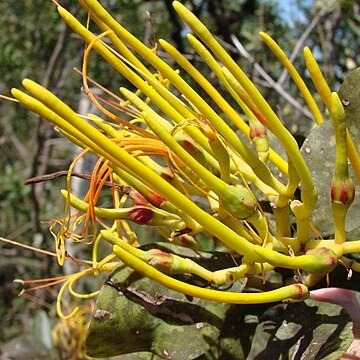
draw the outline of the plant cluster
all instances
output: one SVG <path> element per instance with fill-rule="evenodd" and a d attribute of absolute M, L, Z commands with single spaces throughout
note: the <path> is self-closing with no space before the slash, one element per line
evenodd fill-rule
<path fill-rule="evenodd" d="M 66 204 L 64 218 L 51 221 L 50 230 L 54 236 L 58 262 L 76 261 L 84 270 L 56 279 L 49 279 L 49 284 L 63 282 L 58 298 L 57 309 L 61 318 L 71 318 L 80 310 L 78 306 L 65 315 L 61 307 L 63 294 L 67 289 L 75 298 L 86 299 L 99 296 L 100 290 L 87 294 L 78 293 L 73 287 L 79 279 L 105 272 L 114 274 L 126 265 L 144 277 L 186 296 L 227 304 L 261 304 L 282 301 L 299 301 L 308 298 L 309 289 L 325 278 L 339 265 L 345 267 L 349 274 L 360 269 L 360 264 L 348 256 L 360 251 L 360 240 L 348 241 L 345 229 L 346 214 L 355 197 L 355 187 L 349 172 L 348 158 L 356 177 L 360 181 L 360 158 L 346 125 L 347 111 L 352 106 L 351 81 L 357 81 L 357 72 L 338 93 L 330 90 L 309 48 L 303 50 L 306 67 L 331 120 L 336 145 L 332 180 L 328 190 L 335 236 L 324 240 L 312 222 L 312 215 L 317 203 L 318 193 L 312 173 L 294 138 L 256 87 L 206 27 L 181 2 L 173 1 L 174 9 L 190 30 L 186 39 L 222 85 L 222 89 L 214 88 L 206 75 L 201 74 L 178 50 L 165 40 L 159 40 L 155 48 L 147 47 L 124 28 L 95 0 L 81 0 L 80 4 L 102 32 L 96 36 L 64 8 L 56 4 L 60 16 L 87 44 L 82 68 L 83 90 L 103 114 L 103 119 L 93 114 L 79 115 L 44 87 L 29 79 L 22 81 L 26 92 L 13 88 L 12 95 L 19 103 L 53 124 L 59 132 L 84 150 L 67 171 L 67 188 L 61 192 Z M 132 85 L 128 88 L 120 87 L 120 95 L 110 92 L 88 76 L 88 60 L 93 49 Z M 277 43 L 267 33 L 260 33 L 260 37 L 290 74 L 318 125 L 323 122 L 323 115 L 304 81 Z M 74 173 L 73 169 L 78 159 L 89 151 L 99 157 L 91 175 Z M 158 244 L 147 238 L 148 247 L 141 246 L 132 223 L 155 229 L 162 237 Z M 83 200 L 71 193 L 71 176 L 81 176 L 89 179 L 89 191 Z M 92 247 L 90 259 L 75 259 L 66 251 L 69 241 Z M 115 283 L 111 278 L 106 282 L 126 296 L 145 296 L 146 288 L 137 292 L 130 287 L 132 281 Z M 184 72 L 212 99 L 210 104 L 182 78 Z M 111 319 L 112 315 L 108 310 L 97 308 L 92 322 Z M 157 55 L 159 45 L 175 63 L 173 67 Z M 111 195 L 111 207 L 100 203 Z M 274 141 L 282 146 L 282 152 L 273 150 Z M 265 203 L 272 205 L 269 213 L 261 206 Z M 104 95 L 99 96 L 91 86 L 100 88 Z M 237 106 L 229 105 L 228 96 Z"/>

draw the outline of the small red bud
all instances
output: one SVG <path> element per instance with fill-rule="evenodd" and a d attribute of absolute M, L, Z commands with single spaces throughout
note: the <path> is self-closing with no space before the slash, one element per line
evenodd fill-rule
<path fill-rule="evenodd" d="M 355 187 L 353 182 L 351 178 L 337 179 L 339 178 L 334 177 L 331 184 L 331 200 L 339 202 L 345 205 L 349 205 L 353 202 L 355 195 Z"/>
<path fill-rule="evenodd" d="M 199 248 L 199 246 L 193 236 L 192 236 L 188 234 L 183 234 L 175 238 L 174 239 L 174 243 L 184 247 L 195 249 Z"/>
<path fill-rule="evenodd" d="M 146 224 L 152 219 L 153 215 L 153 211 L 147 207 L 145 206 L 139 205 L 135 205 L 131 210 L 130 215 L 130 219 L 134 222 L 141 225 L 145 225 Z"/>
<path fill-rule="evenodd" d="M 156 256 L 162 256 L 166 258 L 172 258 L 173 255 L 169 253 L 165 252 L 160 249 L 152 249 L 148 251 L 148 253 Z"/>
<path fill-rule="evenodd" d="M 152 205 L 158 208 L 159 208 L 164 201 L 166 201 L 165 197 L 153 191 L 149 191 L 148 193 L 143 195 L 143 194 L 134 191 L 134 194 L 130 197 L 134 200 L 134 204 L 139 205 L 146 205 L 150 203 Z"/>
<path fill-rule="evenodd" d="M 188 247 L 191 243 L 191 241 L 189 241 L 189 237 L 185 234 L 186 235 L 182 235 L 178 237 L 179 239 L 180 244 L 185 247 Z M 191 239 L 192 241 L 192 238 Z"/>
<path fill-rule="evenodd" d="M 249 135 L 251 140 L 252 140 L 255 138 L 261 137 L 262 136 L 266 136 L 267 134 L 266 128 L 260 125 L 256 124 L 252 125 L 250 125 L 250 131 Z"/>
<path fill-rule="evenodd" d="M 353 201 L 354 197 L 355 189 L 354 184 L 352 183 L 349 189 L 345 186 L 342 187 L 340 193 L 340 201 L 345 204 L 346 204 Z"/>

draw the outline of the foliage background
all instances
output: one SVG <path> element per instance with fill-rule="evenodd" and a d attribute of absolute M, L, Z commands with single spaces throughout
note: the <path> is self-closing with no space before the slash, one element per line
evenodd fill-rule
<path fill-rule="evenodd" d="M 260 30 L 269 32 L 289 55 L 295 49 L 293 59 L 300 72 L 304 74 L 304 65 L 301 54 L 302 48 L 306 45 L 313 49 L 332 88 L 337 90 L 346 73 L 354 69 L 360 62 L 358 50 L 360 46 L 360 3 L 354 0 L 311 0 L 307 1 L 245 0 L 184 0 L 186 4 L 217 34 L 232 55 L 259 86 L 300 143 L 311 129 L 312 123 L 294 86 L 272 55 L 267 51 L 257 35 Z M 42 220 L 62 216 L 62 199 L 59 195 L 59 189 L 64 186 L 64 178 L 40 184 L 24 186 L 24 179 L 66 169 L 76 150 L 56 133 L 52 127 L 11 102 L 0 101 L 0 237 L 49 250 L 53 250 L 53 241 Z M 73 71 L 73 67 L 81 67 L 83 44 L 60 20 L 51 1 L 35 0 L 23 1 L 7 0 L 0 2 L 0 27 L 2 35 L 0 39 L 0 94 L 9 95 L 11 87 L 18 86 L 24 77 L 30 77 L 46 86 L 76 109 L 79 105 L 81 78 Z M 52 329 L 54 322 L 54 290 L 38 291 L 35 296 L 17 297 L 13 282 L 14 278 L 37 278 L 60 275 L 62 271 L 51 257 L 40 255 L 0 241 L 0 343 L 4 344 L 19 335 L 31 332 L 39 324 Z M 170 0 L 103 0 L 103 4 L 132 32 L 150 46 L 154 46 L 154 38 L 165 38 L 170 40 L 200 68 L 207 70 L 187 46 L 184 35 L 186 31 L 172 9 Z M 105 65 L 93 55 L 89 74 L 99 82 L 116 92 L 123 80 L 115 76 L 109 76 Z M 74 1 L 64 0 L 60 4 L 86 21 L 86 16 Z M 274 81 L 265 78 L 258 69 L 259 64 Z M 238 52 L 236 38 L 248 52 Z M 297 101 L 291 105 L 284 97 L 286 93 Z M 67 358 L 65 354 L 59 350 L 59 358 Z M 283 3 L 289 3 L 285 9 Z M 147 11 L 151 14 L 150 20 Z"/>

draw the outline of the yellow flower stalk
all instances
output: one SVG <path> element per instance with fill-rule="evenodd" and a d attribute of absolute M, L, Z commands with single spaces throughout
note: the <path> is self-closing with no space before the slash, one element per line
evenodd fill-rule
<path fill-rule="evenodd" d="M 267 34 L 263 32 L 260 32 L 260 36 L 278 59 L 287 70 L 297 86 L 299 90 L 303 96 L 308 106 L 314 117 L 315 123 L 319 124 L 323 122 L 323 119 L 320 111 L 313 97 L 307 87 L 305 83 L 297 71 L 284 52 L 272 38 Z"/>
<path fill-rule="evenodd" d="M 332 95 L 331 109 L 330 113 L 335 133 L 336 145 L 336 153 L 334 174 L 331 185 L 331 195 L 333 214 L 333 219 L 335 231 L 335 241 L 338 243 L 342 243 L 346 240 L 345 225 L 346 214 L 355 197 L 355 186 L 349 174 L 348 165 L 348 156 L 346 118 L 345 111 L 337 93 L 333 92 Z"/>
<path fill-rule="evenodd" d="M 92 247 L 91 259 L 85 261 L 87 268 L 60 280 L 65 281 L 60 291 L 57 306 L 59 315 L 64 318 L 72 317 L 80 309 L 76 307 L 66 315 L 62 309 L 62 298 L 66 289 L 74 297 L 84 299 L 97 296 L 98 291 L 84 294 L 74 290 L 74 283 L 86 276 L 112 272 L 117 266 L 128 266 L 145 277 L 186 295 L 223 303 L 252 304 L 307 299 L 310 286 L 325 277 L 340 264 L 357 272 L 360 266 L 351 262 L 343 256 L 360 250 L 359 240 L 349 243 L 346 238 L 345 225 L 347 211 L 354 197 L 354 188 L 348 173 L 348 152 L 352 164 L 359 167 L 360 159 L 352 149 L 346 125 L 346 114 L 337 94 L 331 92 L 309 48 L 304 51 L 305 62 L 319 94 L 330 114 L 336 139 L 335 173 L 331 189 L 335 235 L 326 241 L 315 237 L 316 230 L 311 221 L 318 194 L 312 174 L 294 138 L 261 93 L 200 20 L 178 1 L 173 2 L 174 9 L 193 33 L 187 36 L 190 44 L 217 78 L 222 88 L 214 88 L 207 73 L 202 73 L 165 39 L 158 42 L 181 69 L 168 64 L 120 24 L 96 0 L 81 0 L 80 4 L 103 32 L 99 35 L 94 34 L 63 7 L 56 6 L 60 16 L 86 43 L 82 71 L 83 88 L 103 115 L 82 117 L 44 87 L 29 79 L 22 81 L 25 91 L 14 88 L 11 93 L 19 103 L 53 124 L 66 138 L 100 158 L 89 177 L 89 191 L 83 200 L 72 194 L 70 182 L 76 160 L 69 170 L 67 188 L 61 192 L 66 202 L 66 213 L 63 219 L 54 220 L 51 229 L 56 239 L 56 250 L 60 266 L 68 259 L 67 242 L 72 241 Z M 92 94 L 88 83 L 98 84 L 88 77 L 88 65 L 94 50 L 119 74 L 132 84 L 131 89 L 119 87 L 119 94 L 105 93 L 112 99 L 104 105 Z M 272 38 L 263 32 L 260 36 L 290 74 L 318 124 L 322 123 L 328 114 L 322 114 L 299 72 Z M 210 269 L 198 263 L 202 253 L 213 254 L 210 250 L 215 250 L 232 259 L 233 264 Z M 134 223 L 144 228 L 150 227 L 158 233 L 149 250 L 145 248 L 133 227 Z M 173 246 L 180 244 L 200 252 L 199 258 L 191 259 L 174 251 L 155 248 L 160 242 Z M 268 136 L 271 131 L 283 147 L 284 156 L 270 148 Z M 192 281 L 198 277 L 207 282 L 203 287 L 175 278 L 174 274 L 186 274 Z M 183 79 L 186 72 L 213 101 L 208 103 L 199 91 Z M 275 273 L 286 274 L 273 288 L 267 288 L 267 279 Z M 245 284 L 243 293 L 228 291 L 221 286 L 235 286 L 240 279 Z M 111 195 L 111 205 L 102 205 L 100 201 L 104 192 Z M 117 114 L 120 109 L 131 119 L 125 120 Z M 271 206 L 272 212 L 261 206 L 265 200 Z M 99 254 L 102 243 L 107 253 L 101 258 Z M 70 215 L 70 206 L 77 211 Z M 253 283 L 259 284 L 254 292 Z"/>
<path fill-rule="evenodd" d="M 332 98 L 331 91 L 310 49 L 306 47 L 304 49 L 304 57 L 306 65 L 311 77 L 314 84 L 318 92 L 328 111 L 331 112 L 332 102 Z M 346 136 L 348 156 L 355 174 L 359 183 L 360 181 L 360 155 L 348 130 L 347 130 Z M 318 122 L 319 125 L 322 122 Z"/>
<path fill-rule="evenodd" d="M 303 284 L 297 284 L 285 286 L 279 289 L 274 290 L 258 294 L 250 293 L 245 294 L 241 293 L 222 292 L 214 290 L 201 288 L 191 285 L 184 286 L 184 283 L 168 276 L 160 272 L 154 268 L 148 265 L 135 256 L 125 251 L 120 247 L 115 245 L 113 251 L 117 255 L 127 264 L 141 273 L 146 273 L 146 276 L 170 288 L 188 295 L 202 298 L 214 301 L 218 301 L 237 304 L 255 304 L 279 301 L 285 298 L 289 299 L 298 300 L 306 298 L 308 294 L 307 289 Z"/>

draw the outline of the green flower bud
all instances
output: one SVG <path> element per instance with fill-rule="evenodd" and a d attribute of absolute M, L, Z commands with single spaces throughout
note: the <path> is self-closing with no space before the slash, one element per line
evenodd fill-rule
<path fill-rule="evenodd" d="M 152 249 L 146 252 L 148 253 L 149 257 L 148 263 L 153 266 L 159 270 L 168 274 L 171 274 L 171 272 L 173 265 L 174 259 L 174 255 L 163 251 L 159 249 Z"/>
<path fill-rule="evenodd" d="M 319 248 L 311 249 L 306 252 L 306 255 L 313 255 L 314 257 L 314 262 L 311 267 L 311 272 L 316 273 L 328 273 L 332 271 L 337 265 L 337 257 L 333 250 L 329 248 L 325 247 L 321 247 Z"/>
<path fill-rule="evenodd" d="M 220 201 L 224 208 L 230 212 L 230 213 L 238 218 L 242 219 L 246 219 L 252 215 L 256 210 L 256 200 L 252 194 L 243 186 L 239 185 L 234 186 L 232 185 L 228 185 L 225 191 L 221 194 Z"/>

